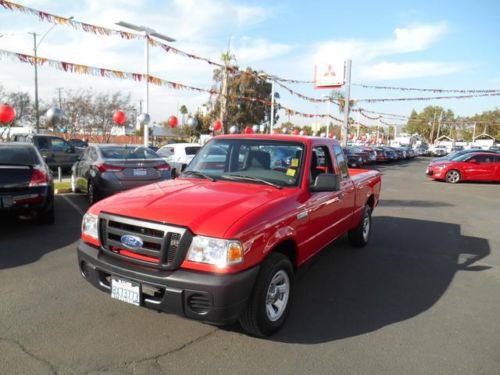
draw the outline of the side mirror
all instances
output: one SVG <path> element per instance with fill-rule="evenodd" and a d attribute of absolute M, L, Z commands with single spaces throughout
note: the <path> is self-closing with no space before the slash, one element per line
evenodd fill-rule
<path fill-rule="evenodd" d="M 340 190 L 340 179 L 339 175 L 324 173 L 317 176 L 313 186 L 310 187 L 310 190 L 314 192 L 331 192 Z"/>

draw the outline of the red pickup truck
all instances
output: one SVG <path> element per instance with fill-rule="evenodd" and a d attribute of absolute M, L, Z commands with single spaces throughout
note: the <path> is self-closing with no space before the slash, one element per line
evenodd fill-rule
<path fill-rule="evenodd" d="M 335 239 L 347 233 L 352 246 L 362 247 L 368 243 L 371 226 L 371 213 L 378 203 L 382 179 L 377 171 L 348 170 L 342 149 L 336 141 L 324 138 L 277 135 L 225 135 L 214 138 L 202 148 L 179 178 L 150 185 L 112 196 L 92 206 L 83 217 L 81 240 L 78 245 L 78 262 L 82 276 L 96 287 L 125 302 L 216 324 L 227 324 L 238 321 L 248 333 L 258 336 L 270 335 L 282 326 L 289 311 L 293 295 L 295 270 Z"/>

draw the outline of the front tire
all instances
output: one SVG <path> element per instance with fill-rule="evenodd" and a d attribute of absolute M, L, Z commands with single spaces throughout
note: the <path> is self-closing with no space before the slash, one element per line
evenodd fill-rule
<path fill-rule="evenodd" d="M 294 286 L 294 274 L 293 267 L 288 257 L 278 252 L 269 254 L 269 255 L 263 264 L 251 295 L 249 303 L 240 318 L 240 324 L 245 331 L 250 334 L 259 337 L 263 337 L 271 335 L 281 328 L 287 318 L 291 304 Z"/>
<path fill-rule="evenodd" d="M 371 233 L 372 222 L 371 213 L 371 208 L 367 205 L 364 210 L 363 215 L 357 227 L 348 232 L 348 238 L 351 245 L 355 247 L 364 247 L 369 242 L 369 238 Z"/>
<path fill-rule="evenodd" d="M 457 170 L 451 170 L 446 173 L 446 177 L 445 178 L 447 183 L 457 183 L 461 181 L 461 175 L 459 171 Z"/>

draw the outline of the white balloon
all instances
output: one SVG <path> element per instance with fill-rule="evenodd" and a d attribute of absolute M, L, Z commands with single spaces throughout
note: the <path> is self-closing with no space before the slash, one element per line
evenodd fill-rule
<path fill-rule="evenodd" d="M 65 116 L 64 112 L 60 109 L 56 107 L 52 107 L 54 108 L 50 108 L 46 113 L 47 120 L 52 124 L 55 124 L 61 121 Z"/>
<path fill-rule="evenodd" d="M 191 128 L 196 128 L 198 126 L 198 122 L 196 118 L 192 117 L 189 117 L 187 121 L 187 125 Z"/>
<path fill-rule="evenodd" d="M 262 125 L 259 126 L 261 134 L 262 133 L 264 133 L 266 129 L 266 126 L 262 124 Z"/>
<path fill-rule="evenodd" d="M 288 131 L 287 128 L 282 128 L 281 132 L 284 134 L 287 134 Z"/>
<path fill-rule="evenodd" d="M 304 135 L 304 131 L 302 130 L 298 133 L 302 136 Z"/>
<path fill-rule="evenodd" d="M 232 134 L 236 134 L 238 132 L 238 128 L 234 125 L 230 127 L 229 132 Z"/>
<path fill-rule="evenodd" d="M 151 119 L 149 114 L 147 113 L 143 113 L 138 116 L 138 120 L 141 125 L 145 125 L 149 124 Z"/>
<path fill-rule="evenodd" d="M 252 128 L 253 132 L 255 133 L 259 132 L 259 126 L 257 125 L 253 125 Z"/>

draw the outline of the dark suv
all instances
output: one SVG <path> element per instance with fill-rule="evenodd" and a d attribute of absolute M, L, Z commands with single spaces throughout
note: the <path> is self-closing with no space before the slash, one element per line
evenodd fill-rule
<path fill-rule="evenodd" d="M 74 147 L 67 141 L 60 137 L 49 135 L 32 134 L 26 135 L 13 135 L 12 140 L 16 142 L 25 142 L 33 144 L 40 152 L 48 165 L 52 170 L 61 167 L 63 171 L 69 171 L 74 163 L 78 160 L 82 150 Z"/>

